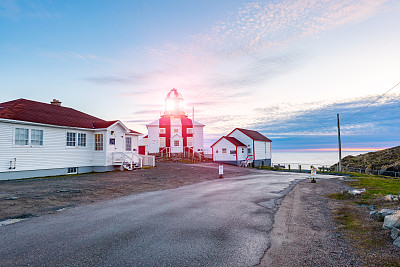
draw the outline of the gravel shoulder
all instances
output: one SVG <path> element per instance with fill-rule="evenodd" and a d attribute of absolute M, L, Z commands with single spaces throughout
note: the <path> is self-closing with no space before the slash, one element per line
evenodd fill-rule
<path fill-rule="evenodd" d="M 121 171 L 102 173 L 92 173 L 86 174 L 54 177 L 19 180 L 0 181 L 0 221 L 11 218 L 23 218 L 43 215 L 56 212 L 63 209 L 95 202 L 102 201 L 133 194 L 176 188 L 182 186 L 211 180 L 218 179 L 218 164 L 212 163 L 201 163 L 191 164 L 179 162 L 157 162 L 157 166 L 149 169 L 141 169 L 133 171 Z M 255 171 L 248 168 L 239 168 L 234 166 L 224 165 L 224 178 L 234 177 L 248 174 Z"/>
<path fill-rule="evenodd" d="M 334 224 L 331 211 L 338 205 L 334 201 L 324 197 L 326 194 L 338 192 L 342 190 L 347 189 L 346 185 L 337 179 L 318 179 L 316 184 L 309 183 L 307 180 L 302 181 L 296 185 L 290 193 L 285 196 L 275 216 L 273 229 L 270 234 L 271 241 L 271 245 L 260 262 L 260 266 L 357 266 L 361 265 L 360 260 L 355 256 L 350 245 L 341 237 Z"/>

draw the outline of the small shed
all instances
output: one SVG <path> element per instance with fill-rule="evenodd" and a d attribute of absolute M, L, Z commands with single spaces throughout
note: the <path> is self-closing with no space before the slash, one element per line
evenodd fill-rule
<path fill-rule="evenodd" d="M 211 146 L 212 150 L 213 160 L 214 161 L 222 162 L 231 164 L 240 165 L 240 162 L 245 161 L 247 156 L 246 145 L 241 142 L 233 137 L 223 136 Z"/>
<path fill-rule="evenodd" d="M 271 143 L 272 141 L 257 131 L 239 128 L 236 128 L 226 136 L 223 136 L 211 146 L 213 153 L 213 161 L 229 163 L 237 165 L 252 163 L 256 165 L 269 166 L 271 163 Z"/>

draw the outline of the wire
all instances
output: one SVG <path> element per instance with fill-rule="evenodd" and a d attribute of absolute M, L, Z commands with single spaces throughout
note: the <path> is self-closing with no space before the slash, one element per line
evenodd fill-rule
<path fill-rule="evenodd" d="M 363 108 L 361 109 L 352 116 L 348 118 L 345 119 L 347 120 L 351 119 L 355 117 L 360 113 L 376 102 L 387 94 L 400 84 L 400 82 L 399 82 L 383 94 L 381 95 L 373 101 L 367 105 Z"/>

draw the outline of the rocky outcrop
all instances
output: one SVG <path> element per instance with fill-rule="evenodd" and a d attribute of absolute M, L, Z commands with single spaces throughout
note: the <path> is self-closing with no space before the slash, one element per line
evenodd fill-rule
<path fill-rule="evenodd" d="M 345 166 L 353 168 L 357 168 L 375 170 L 393 171 L 400 172 L 400 146 L 395 147 L 375 152 L 371 152 L 363 154 L 356 156 L 348 156 L 342 159 L 342 166 Z"/>

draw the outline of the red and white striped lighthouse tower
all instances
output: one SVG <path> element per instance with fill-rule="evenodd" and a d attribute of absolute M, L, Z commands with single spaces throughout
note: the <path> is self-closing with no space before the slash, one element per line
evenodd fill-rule
<path fill-rule="evenodd" d="M 203 151 L 203 128 L 205 125 L 194 121 L 187 116 L 184 111 L 184 100 L 179 92 L 173 87 L 167 95 L 165 99 L 165 109 L 163 114 L 158 120 L 154 121 L 146 126 L 148 130 L 148 135 L 142 141 L 142 147 L 141 151 L 143 154 L 143 145 L 147 153 L 158 153 L 162 151 L 174 153 L 182 153 L 183 151 L 188 149 L 196 151 Z"/>

